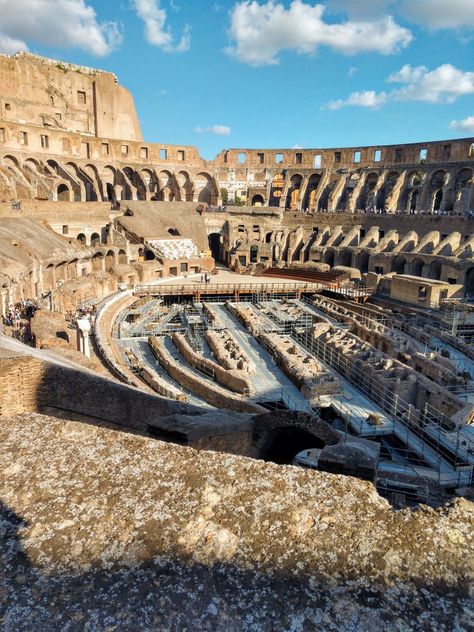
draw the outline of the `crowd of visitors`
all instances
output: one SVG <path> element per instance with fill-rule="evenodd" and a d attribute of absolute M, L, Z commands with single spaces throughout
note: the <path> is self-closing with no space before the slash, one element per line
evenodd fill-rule
<path fill-rule="evenodd" d="M 13 337 L 27 344 L 31 343 L 31 332 L 30 321 L 31 319 L 39 308 L 38 303 L 32 299 L 28 298 L 20 301 L 15 304 L 10 305 L 6 314 L 3 318 L 3 324 L 10 332 Z"/>

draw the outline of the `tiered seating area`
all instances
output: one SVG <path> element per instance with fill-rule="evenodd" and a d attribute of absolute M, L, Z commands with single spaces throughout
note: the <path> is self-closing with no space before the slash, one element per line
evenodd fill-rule
<path fill-rule="evenodd" d="M 198 256 L 198 249 L 192 240 L 183 238 L 184 239 L 173 239 L 153 240 L 149 242 L 152 247 L 156 249 L 163 258 L 169 260 L 174 260 L 191 259 Z"/>

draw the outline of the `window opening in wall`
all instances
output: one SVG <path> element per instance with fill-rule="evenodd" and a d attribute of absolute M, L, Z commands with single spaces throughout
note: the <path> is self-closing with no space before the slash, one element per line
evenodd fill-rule
<path fill-rule="evenodd" d="M 399 148 L 395 150 L 395 162 L 398 163 L 402 161 L 402 150 L 403 149 Z"/>
<path fill-rule="evenodd" d="M 62 120 L 62 114 L 58 112 L 57 113 L 56 111 L 55 116 L 59 121 Z"/>
<path fill-rule="evenodd" d="M 359 151 L 355 151 L 353 155 L 353 162 L 356 163 L 360 163 L 361 161 L 361 152 Z"/>
<path fill-rule="evenodd" d="M 19 133 L 19 141 L 21 145 L 28 145 L 28 137 L 27 132 L 21 131 Z"/>
<path fill-rule="evenodd" d="M 238 154 L 238 163 L 241 164 L 245 164 L 246 160 L 246 153 L 241 152 L 239 153 Z"/>
<path fill-rule="evenodd" d="M 54 100 L 53 96 L 50 96 L 50 105 L 54 106 Z"/>
<path fill-rule="evenodd" d="M 296 153 L 295 156 L 295 163 L 298 164 L 302 164 L 302 153 Z"/>
<path fill-rule="evenodd" d="M 107 143 L 102 143 L 102 154 L 105 155 L 109 155 L 109 144 Z"/>
<path fill-rule="evenodd" d="M 41 147 L 44 148 L 49 148 L 49 137 L 46 135 L 42 134 L 41 137 Z"/>
<path fill-rule="evenodd" d="M 167 149 L 165 148 L 161 148 L 159 153 L 160 159 L 165 160 L 167 160 Z"/>
<path fill-rule="evenodd" d="M 313 225 L 312 229 L 313 233 L 315 233 L 317 235 L 319 231 L 319 228 L 318 227 L 314 227 Z"/>
<path fill-rule="evenodd" d="M 245 232 L 245 226 L 243 225 L 239 225 L 238 228 L 238 232 Z"/>
<path fill-rule="evenodd" d="M 322 156 L 319 154 L 315 155 L 314 156 L 313 163 L 313 167 L 317 169 L 321 168 L 322 164 Z"/>
<path fill-rule="evenodd" d="M 11 109 L 11 104 L 9 103 L 5 103 L 5 109 L 6 111 L 10 111 Z"/>
<path fill-rule="evenodd" d="M 184 161 L 185 159 L 185 151 L 183 150 L 178 150 L 177 154 L 178 156 L 178 160 L 180 161 Z"/>
<path fill-rule="evenodd" d="M 129 146 L 127 145 L 121 145 L 121 152 L 123 155 L 127 155 L 129 152 Z"/>
<path fill-rule="evenodd" d="M 443 146 L 443 160 L 449 160 L 451 157 L 451 145 L 449 144 Z"/>
<path fill-rule="evenodd" d="M 428 151 L 427 149 L 421 149 L 419 155 L 419 161 L 420 163 L 425 161 L 427 159 Z"/>
<path fill-rule="evenodd" d="M 86 104 L 86 92 L 84 91 L 77 91 L 77 99 L 78 103 L 82 104 Z"/>
<path fill-rule="evenodd" d="M 275 156 L 275 163 L 278 164 L 282 164 L 283 162 L 283 154 L 281 153 L 276 153 Z"/>
<path fill-rule="evenodd" d="M 453 285 L 457 284 L 457 279 L 455 278 L 448 278 L 447 280 L 448 284 Z"/>
<path fill-rule="evenodd" d="M 376 274 L 384 275 L 384 268 L 380 266 L 375 266 L 375 270 L 374 270 Z"/>
<path fill-rule="evenodd" d="M 425 302 L 427 299 L 427 290 L 426 286 L 419 286 L 418 291 L 418 300 L 421 302 Z"/>
<path fill-rule="evenodd" d="M 85 142 L 86 143 L 81 143 L 81 154 L 83 157 L 90 158 L 90 152 L 89 143 Z"/>
<path fill-rule="evenodd" d="M 264 164 L 264 153 L 258 153 L 257 156 L 258 164 Z"/>
<path fill-rule="evenodd" d="M 228 152 L 225 152 L 224 155 L 224 163 L 227 163 L 228 161 Z"/>
<path fill-rule="evenodd" d="M 64 235 L 68 235 L 68 225 L 63 225 L 62 228 L 62 234 Z"/>
<path fill-rule="evenodd" d="M 180 271 L 183 272 L 188 272 L 188 264 L 186 263 L 181 263 L 180 266 Z"/>
<path fill-rule="evenodd" d="M 336 164 L 340 164 L 341 162 L 342 155 L 341 152 L 335 152 L 334 157 L 334 161 Z"/>
<path fill-rule="evenodd" d="M 148 148 L 146 147 L 142 147 L 140 151 L 141 158 L 149 159 L 148 158 Z"/>
<path fill-rule="evenodd" d="M 380 149 L 376 149 L 375 151 L 374 149 L 374 162 L 380 162 L 382 157 L 382 152 Z"/>

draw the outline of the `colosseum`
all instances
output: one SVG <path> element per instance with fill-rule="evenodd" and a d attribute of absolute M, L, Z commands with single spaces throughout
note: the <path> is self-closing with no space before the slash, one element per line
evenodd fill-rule
<path fill-rule="evenodd" d="M 0 56 L 0 520 L 2 574 L 0 581 L 0 625 L 6 630 L 54 629 L 207 630 L 468 630 L 472 624 L 474 431 L 474 138 L 401 145 L 321 149 L 224 149 L 212 161 L 202 159 L 196 147 L 149 143 L 143 140 L 132 96 L 111 73 L 23 53 Z"/>

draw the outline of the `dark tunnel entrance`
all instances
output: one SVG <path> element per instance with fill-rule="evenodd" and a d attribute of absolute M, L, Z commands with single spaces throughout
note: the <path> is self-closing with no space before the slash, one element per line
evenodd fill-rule
<path fill-rule="evenodd" d="M 216 262 L 222 262 L 223 259 L 222 254 L 223 247 L 222 240 L 222 236 L 218 233 L 211 233 L 208 238 L 209 246 L 210 251 L 211 249 L 212 256 Z"/>
<path fill-rule="evenodd" d="M 319 448 L 324 448 L 325 443 L 307 430 L 295 427 L 288 426 L 274 429 L 268 432 L 259 451 L 259 458 L 279 464 L 291 464 L 298 453 L 308 449 Z"/>

